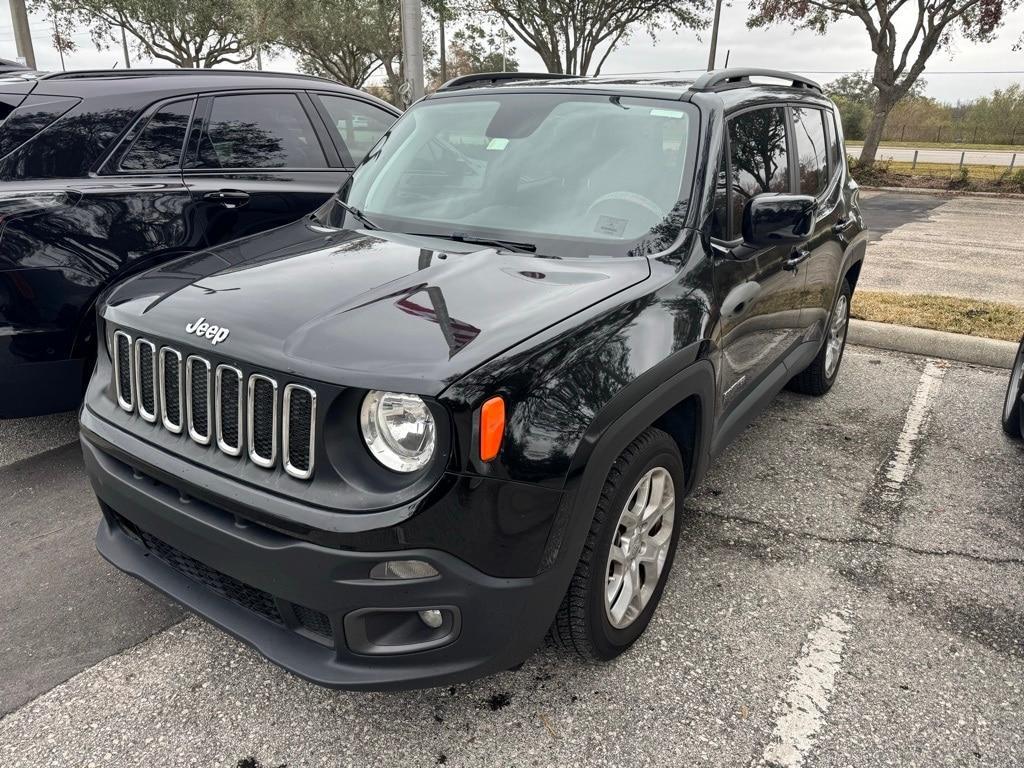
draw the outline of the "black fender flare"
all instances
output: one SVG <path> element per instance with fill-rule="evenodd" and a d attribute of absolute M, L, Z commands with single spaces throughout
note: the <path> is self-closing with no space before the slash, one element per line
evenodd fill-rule
<path fill-rule="evenodd" d="M 567 579 L 578 560 L 606 478 L 615 460 L 635 438 L 678 404 L 690 398 L 697 398 L 694 448 L 685 493 L 689 493 L 706 471 L 709 461 L 716 405 L 716 380 L 714 367 L 707 357 L 708 342 L 698 342 L 681 350 L 644 373 L 626 387 L 597 414 L 579 445 L 570 466 L 563 503 L 548 539 L 541 567 L 545 569 L 558 562 L 567 569 Z"/>

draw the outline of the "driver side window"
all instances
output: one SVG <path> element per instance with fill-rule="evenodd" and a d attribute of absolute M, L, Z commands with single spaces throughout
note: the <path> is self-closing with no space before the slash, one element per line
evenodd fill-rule
<path fill-rule="evenodd" d="M 788 192 L 790 188 L 786 117 L 784 107 L 771 107 L 744 112 L 728 122 L 730 159 L 729 197 L 730 211 L 730 239 L 740 237 L 744 207 L 747 201 L 760 194 L 771 192 Z"/>

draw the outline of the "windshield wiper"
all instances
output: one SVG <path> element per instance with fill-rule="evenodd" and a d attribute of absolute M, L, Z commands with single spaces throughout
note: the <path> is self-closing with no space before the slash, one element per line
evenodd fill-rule
<path fill-rule="evenodd" d="M 337 197 L 335 197 L 335 203 L 337 204 L 361 222 L 367 227 L 373 230 L 378 230 L 381 228 L 375 224 L 360 210 Z"/>
<path fill-rule="evenodd" d="M 465 243 L 489 246 L 519 253 L 534 253 L 538 250 L 536 245 L 528 242 L 524 242 L 471 236 L 463 233 L 456 232 L 449 235 L 441 235 L 425 233 L 408 233 L 418 236 L 452 240 Z"/>

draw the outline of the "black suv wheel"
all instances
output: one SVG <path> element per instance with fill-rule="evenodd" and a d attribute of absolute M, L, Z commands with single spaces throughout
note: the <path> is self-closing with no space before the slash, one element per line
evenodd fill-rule
<path fill-rule="evenodd" d="M 1024 438 L 1024 412 L 1021 405 L 1021 399 L 1024 394 L 1024 339 L 1022 339 L 1013 366 L 1004 404 L 1002 419 L 1003 430 L 1009 435 L 1016 438 Z"/>
<path fill-rule="evenodd" d="M 826 331 L 826 337 L 820 351 L 810 365 L 789 382 L 788 388 L 799 393 L 815 396 L 822 396 L 830 390 L 838 376 L 845 348 L 849 323 L 850 306 L 852 297 L 852 289 L 848 281 L 844 280 Z"/>
<path fill-rule="evenodd" d="M 608 474 L 581 559 L 549 633 L 556 644 L 591 660 L 608 660 L 621 654 L 635 642 L 649 623 L 662 594 L 678 541 L 685 474 L 677 444 L 667 433 L 652 428 L 645 431 L 624 450 Z"/>

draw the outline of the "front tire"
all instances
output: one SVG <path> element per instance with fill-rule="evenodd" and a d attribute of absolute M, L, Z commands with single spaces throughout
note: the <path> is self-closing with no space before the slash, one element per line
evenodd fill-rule
<path fill-rule="evenodd" d="M 668 434 L 652 427 L 635 439 L 615 461 L 606 479 L 582 555 L 550 631 L 554 643 L 592 661 L 610 660 L 627 650 L 646 629 L 661 598 L 678 542 L 685 474 L 678 446 Z"/>
<path fill-rule="evenodd" d="M 826 337 L 818 354 L 808 367 L 795 376 L 788 384 L 788 388 L 799 393 L 814 396 L 822 396 L 830 391 L 838 376 L 846 344 L 852 295 L 852 288 L 845 278 L 826 330 Z"/>
<path fill-rule="evenodd" d="M 1024 339 L 1022 339 L 1013 366 L 1004 404 L 1002 419 L 1002 428 L 1010 436 L 1016 438 L 1024 438 L 1024 411 L 1021 404 L 1021 399 L 1024 394 Z"/>

